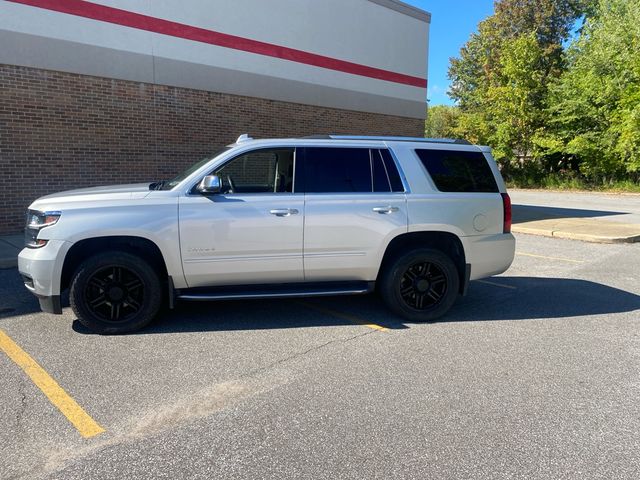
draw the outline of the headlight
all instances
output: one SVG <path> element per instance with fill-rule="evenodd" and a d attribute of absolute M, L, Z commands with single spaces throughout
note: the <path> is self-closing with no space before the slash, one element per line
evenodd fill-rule
<path fill-rule="evenodd" d="M 41 229 L 56 224 L 61 215 L 61 211 L 50 211 L 42 212 L 33 210 L 29 210 L 27 216 L 27 224 L 25 230 L 25 246 L 31 248 L 41 248 L 47 244 L 47 240 L 38 239 L 38 234 Z"/>

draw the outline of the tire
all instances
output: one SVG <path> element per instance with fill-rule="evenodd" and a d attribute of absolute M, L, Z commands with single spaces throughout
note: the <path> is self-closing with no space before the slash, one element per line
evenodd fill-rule
<path fill-rule="evenodd" d="M 122 251 L 109 251 L 91 257 L 82 262 L 72 277 L 70 292 L 70 305 L 78 320 L 89 329 L 100 334 L 121 334 L 141 329 L 153 320 L 162 304 L 161 283 L 156 271 L 145 261 L 136 255 Z"/>
<path fill-rule="evenodd" d="M 459 275 L 455 265 L 451 258 L 438 250 L 419 248 L 397 256 L 389 263 L 382 273 L 380 284 L 380 293 L 386 305 L 397 314 L 412 322 L 426 322 L 434 320 L 444 315 L 453 305 L 457 297 L 459 289 Z"/>

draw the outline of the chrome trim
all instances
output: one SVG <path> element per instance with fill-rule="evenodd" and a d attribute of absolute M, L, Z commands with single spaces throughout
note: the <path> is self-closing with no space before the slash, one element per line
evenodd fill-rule
<path fill-rule="evenodd" d="M 220 193 L 222 186 L 222 182 L 219 176 L 215 175 L 206 175 L 195 187 L 197 192 L 204 194 L 211 194 Z"/>
<path fill-rule="evenodd" d="M 389 151 L 396 166 L 397 170 L 399 174 L 404 188 L 404 192 L 393 192 L 396 193 L 401 193 L 410 194 L 411 192 L 408 181 L 402 168 L 401 167 L 397 157 L 393 149 L 387 146 L 387 150 Z"/>
<path fill-rule="evenodd" d="M 296 174 L 298 159 L 297 160 L 298 147 L 294 147 L 294 154 L 293 158 L 294 162 L 293 167 L 292 191 L 291 193 L 296 193 Z"/>
<path fill-rule="evenodd" d="M 272 209 L 268 212 L 271 214 L 280 217 L 287 217 L 293 215 L 295 215 L 299 213 L 298 209 L 287 208 L 285 209 Z"/>
<path fill-rule="evenodd" d="M 305 253 L 303 258 L 313 258 L 334 257 L 339 257 L 362 256 L 366 256 L 366 252 L 329 252 L 327 253 Z"/>
<path fill-rule="evenodd" d="M 377 213 L 382 214 L 390 214 L 398 211 L 400 209 L 397 207 L 390 206 L 387 206 L 383 207 L 374 207 L 372 210 Z"/>
<path fill-rule="evenodd" d="M 204 263 L 219 262 L 242 261 L 255 261 L 272 260 L 279 261 L 285 259 L 292 259 L 303 258 L 302 253 L 295 253 L 291 254 L 270 255 L 258 256 L 230 256 L 208 257 L 201 257 L 184 260 L 184 263 Z"/>

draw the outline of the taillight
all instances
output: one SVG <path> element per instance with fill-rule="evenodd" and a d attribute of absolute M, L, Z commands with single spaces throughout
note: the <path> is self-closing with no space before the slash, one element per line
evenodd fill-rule
<path fill-rule="evenodd" d="M 508 193 L 501 193 L 503 201 L 503 210 L 504 214 L 503 229 L 503 233 L 510 233 L 512 224 L 512 207 L 511 200 Z"/>

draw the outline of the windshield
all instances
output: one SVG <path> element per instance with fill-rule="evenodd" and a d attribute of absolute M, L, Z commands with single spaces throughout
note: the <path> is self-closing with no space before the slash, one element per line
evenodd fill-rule
<path fill-rule="evenodd" d="M 230 147 L 225 147 L 195 163 L 177 175 L 177 176 L 170 180 L 165 180 L 152 183 L 149 187 L 152 190 L 170 190 L 180 183 L 203 166 L 224 152 L 230 149 Z"/>

